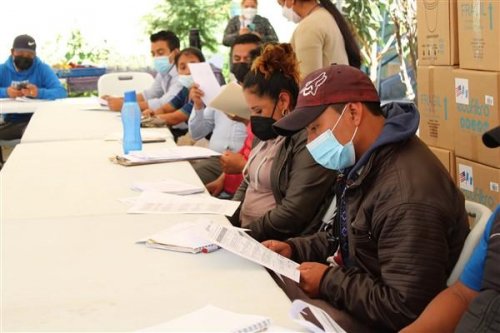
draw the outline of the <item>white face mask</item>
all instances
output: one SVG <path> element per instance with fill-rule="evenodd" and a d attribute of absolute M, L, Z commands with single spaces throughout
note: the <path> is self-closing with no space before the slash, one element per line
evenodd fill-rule
<path fill-rule="evenodd" d="M 256 8 L 248 7 L 247 8 L 243 8 L 242 13 L 243 17 L 247 20 L 253 20 L 257 13 L 257 9 Z"/>
<path fill-rule="evenodd" d="M 301 17 L 293 10 L 293 7 L 288 8 L 284 2 L 282 9 L 282 15 L 288 20 L 295 23 L 299 23 L 301 21 Z"/>

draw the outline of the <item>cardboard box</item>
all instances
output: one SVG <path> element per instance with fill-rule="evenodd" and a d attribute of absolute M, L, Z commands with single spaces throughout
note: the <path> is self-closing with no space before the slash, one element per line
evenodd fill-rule
<path fill-rule="evenodd" d="M 453 71 L 457 67 L 447 66 L 419 66 L 417 70 L 418 100 L 418 106 L 420 117 L 419 137 L 429 145 L 446 149 L 453 150 L 454 146 L 453 140 L 454 118 L 455 113 L 451 109 L 454 98 L 454 75 Z"/>
<path fill-rule="evenodd" d="M 464 194 L 466 199 L 472 201 L 477 202 L 493 210 L 500 201 L 500 169 L 491 167 L 457 157 L 456 160 L 457 184 Z"/>
<path fill-rule="evenodd" d="M 455 125 L 453 130 L 454 136 L 454 149 L 456 156 L 464 158 L 494 167 L 500 167 L 500 149 L 492 149 L 485 147 L 482 141 L 482 137 L 483 133 L 495 127 L 500 125 L 500 114 L 499 110 L 500 96 L 500 72 L 492 72 L 457 69 L 453 71 L 454 75 L 455 97 L 452 103 L 452 107 L 455 112 L 454 121 Z"/>
<path fill-rule="evenodd" d="M 460 68 L 495 71 L 500 71 L 500 0 L 458 0 L 458 20 Z"/>
<path fill-rule="evenodd" d="M 417 3 L 417 24 L 419 65 L 455 65 L 459 63 L 458 36 L 457 0 L 419 0 Z"/>
<path fill-rule="evenodd" d="M 430 146 L 428 146 L 431 151 L 433 152 L 443 165 L 450 175 L 455 182 L 456 179 L 456 166 L 455 155 L 453 151 L 439 148 Z"/>

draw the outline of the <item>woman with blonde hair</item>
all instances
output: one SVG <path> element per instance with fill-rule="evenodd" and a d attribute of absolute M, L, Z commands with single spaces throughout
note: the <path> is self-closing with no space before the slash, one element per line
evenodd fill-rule
<path fill-rule="evenodd" d="M 299 78 L 298 61 L 289 43 L 268 44 L 253 64 L 251 70 L 245 77 L 243 84 L 245 98 L 251 112 L 250 120 L 252 132 L 258 140 L 252 149 L 243 173 L 245 178 L 233 199 L 242 202 L 241 208 L 232 218 L 232 223 L 251 230 L 251 234 L 256 240 L 277 239 L 283 240 L 295 236 L 312 234 L 318 230 L 327 209 L 332 199 L 332 191 L 336 173 L 317 164 L 306 149 L 307 133 L 303 130 L 290 137 L 279 136 L 273 129 L 272 125 L 295 107 L 299 90 Z"/>

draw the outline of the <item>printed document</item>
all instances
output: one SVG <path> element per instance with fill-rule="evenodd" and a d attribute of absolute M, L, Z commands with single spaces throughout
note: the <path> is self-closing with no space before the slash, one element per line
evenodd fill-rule
<path fill-rule="evenodd" d="M 317 333 L 331 332 L 338 333 L 346 333 L 346 331 L 336 322 L 323 310 L 304 301 L 298 299 L 292 302 L 292 306 L 289 312 L 290 317 L 296 322 L 300 325 L 305 328 L 310 332 Z M 302 315 L 305 309 L 309 309 L 319 323 L 323 328 L 318 327 L 310 321 L 306 320 Z"/>
<path fill-rule="evenodd" d="M 226 310 L 209 304 L 204 307 L 164 323 L 151 327 L 140 330 L 140 332 L 217 332 L 250 333 L 260 332 L 265 330 L 270 326 L 271 322 L 270 318 L 257 315 L 242 314 Z"/>
<path fill-rule="evenodd" d="M 138 165 L 159 163 L 179 161 L 199 159 L 208 158 L 212 156 L 218 156 L 222 154 L 207 148 L 195 146 L 176 146 L 178 147 L 165 148 L 152 151 L 151 150 L 133 151 L 125 155 L 118 155 L 111 158 L 111 161 L 122 165 L 129 166 Z"/>
<path fill-rule="evenodd" d="M 164 180 L 152 182 L 136 182 L 132 184 L 131 189 L 138 191 L 153 191 L 158 192 L 175 194 L 182 195 L 186 195 L 204 192 L 205 188 L 206 187 L 194 185 L 172 179 L 164 179 Z"/>
<path fill-rule="evenodd" d="M 233 81 L 223 87 L 220 92 L 212 101 L 209 105 L 210 106 L 227 114 L 230 116 L 237 116 L 244 119 L 250 119 L 250 110 L 247 104 L 243 94 L 243 90 L 241 86 L 237 83 Z"/>
<path fill-rule="evenodd" d="M 299 264 L 267 248 L 254 239 L 241 229 L 230 226 L 225 226 L 212 222 L 207 224 L 205 229 L 210 240 L 216 244 L 231 252 L 268 268 L 279 274 L 283 275 L 297 282 L 300 280 L 300 273 L 298 269 Z"/>
<path fill-rule="evenodd" d="M 217 80 L 209 63 L 204 62 L 202 63 L 190 63 L 188 64 L 192 77 L 194 81 L 204 93 L 202 100 L 205 105 L 209 105 L 212 100 L 218 95 L 221 89 L 219 82 Z"/>
<path fill-rule="evenodd" d="M 185 196 L 149 191 L 144 191 L 137 199 L 133 206 L 128 211 L 128 213 L 137 214 L 217 214 L 221 215 L 232 216 L 239 206 L 241 202 L 237 201 L 224 200 L 215 198 L 208 195 Z"/>

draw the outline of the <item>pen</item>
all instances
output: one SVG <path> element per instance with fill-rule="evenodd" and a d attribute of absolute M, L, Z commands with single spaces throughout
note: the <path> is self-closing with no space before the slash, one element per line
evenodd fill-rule
<path fill-rule="evenodd" d="M 203 253 L 210 253 L 215 251 L 219 249 L 219 246 L 215 245 L 209 245 L 204 247 L 203 247 L 201 251 Z"/>

